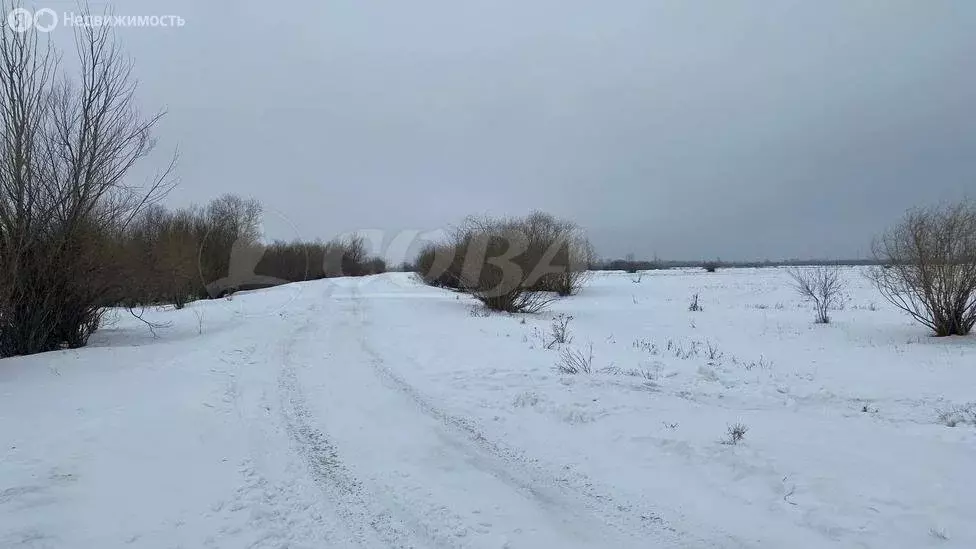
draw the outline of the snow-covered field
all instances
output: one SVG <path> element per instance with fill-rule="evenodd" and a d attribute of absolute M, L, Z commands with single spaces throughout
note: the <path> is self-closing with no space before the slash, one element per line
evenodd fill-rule
<path fill-rule="evenodd" d="M 976 399 L 976 337 L 937 340 L 885 303 L 856 269 L 845 270 L 849 290 L 831 325 L 814 325 L 812 310 L 795 295 L 781 269 L 732 269 L 711 273 L 675 270 L 647 272 L 638 284 L 625 273 L 597 273 L 581 295 L 556 302 L 549 312 L 532 316 L 479 315 L 468 297 L 423 286 L 406 273 L 295 284 L 146 315 L 165 324 L 153 339 L 143 324 L 125 314 L 95 335 L 89 348 L 0 361 L 0 547 L 112 548 L 547 547 L 661 547 L 876 548 L 976 547 L 976 431 L 963 407 Z M 565 375 L 555 369 L 567 351 L 592 359 L 593 374 Z M 560 313 L 570 316 L 571 343 L 548 345 L 550 322 Z M 727 428 L 737 422 L 749 428 L 741 442 L 727 445 Z M 696 292 L 704 311 L 687 310 Z"/>

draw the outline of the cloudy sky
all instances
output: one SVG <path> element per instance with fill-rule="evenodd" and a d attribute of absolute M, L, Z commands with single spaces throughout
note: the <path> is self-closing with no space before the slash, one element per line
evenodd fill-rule
<path fill-rule="evenodd" d="M 275 236 L 327 237 L 354 230 L 430 230 L 456 223 L 467 214 L 519 215 L 538 208 L 581 223 L 603 256 L 746 259 L 865 256 L 872 236 L 912 206 L 976 195 L 976 1 L 853 1 L 449 0 L 303 0 L 273 3 L 248 0 L 129 0 L 115 3 L 116 14 L 182 16 L 187 26 L 177 29 L 126 29 L 119 36 L 136 61 L 145 109 L 167 108 L 169 114 L 159 128 L 160 154 L 142 169 L 165 163 L 168 152 L 179 146 L 181 186 L 168 198 L 173 205 L 199 203 L 226 191 L 259 198 L 271 213 L 268 228 Z M 73 1 L 34 4 L 71 12 Z M 57 39 L 70 38 L 70 30 L 56 29 Z"/>

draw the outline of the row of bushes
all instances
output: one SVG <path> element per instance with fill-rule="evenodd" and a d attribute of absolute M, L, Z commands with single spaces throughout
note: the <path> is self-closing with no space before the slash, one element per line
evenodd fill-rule
<path fill-rule="evenodd" d="M 417 257 L 415 269 L 428 284 L 469 292 L 491 309 L 512 312 L 536 312 L 552 299 L 551 294 L 566 296 L 577 293 L 585 282 L 588 269 L 593 257 L 592 247 L 579 227 L 571 222 L 560 220 L 548 214 L 537 212 L 523 218 L 494 219 L 469 217 L 445 242 L 425 246 Z"/>
<path fill-rule="evenodd" d="M 602 271 L 624 271 L 630 273 L 636 273 L 640 271 L 661 270 L 676 268 L 701 268 L 709 272 L 715 272 L 720 269 L 737 268 L 758 268 L 781 267 L 814 266 L 872 266 L 880 264 L 878 259 L 850 259 L 832 260 L 828 259 L 808 260 L 795 259 L 774 261 L 770 260 L 758 261 L 730 261 L 714 260 L 700 261 L 650 260 L 637 260 L 630 254 L 627 258 L 603 260 L 591 263 L 591 270 Z"/>
<path fill-rule="evenodd" d="M 128 171 L 156 148 L 153 132 L 163 113 L 145 115 L 139 111 L 132 60 L 119 48 L 112 26 L 86 27 L 75 34 L 77 59 L 61 64 L 62 55 L 35 26 L 18 33 L 6 25 L 0 31 L 0 181 L 0 356 L 11 356 L 85 345 L 107 306 L 175 303 L 178 307 L 195 298 L 211 297 L 237 289 L 342 274 L 365 274 L 384 270 L 383 261 L 368 258 L 361 238 L 327 243 L 279 243 L 264 247 L 260 242 L 261 207 L 257 202 L 228 195 L 211 202 L 207 207 L 169 211 L 157 205 L 176 184 L 172 174 L 177 158 L 143 186 L 133 183 Z M 78 72 L 64 72 L 68 65 Z"/>
<path fill-rule="evenodd" d="M 121 253 L 116 261 L 122 268 L 118 271 L 123 274 L 118 303 L 126 306 L 168 303 L 181 307 L 190 300 L 219 297 L 240 290 L 267 287 L 284 283 L 340 276 L 360 276 L 385 272 L 386 266 L 382 259 L 368 256 L 364 240 L 357 236 L 329 242 L 276 242 L 266 245 L 260 241 L 261 206 L 256 200 L 246 200 L 233 195 L 225 195 L 213 201 L 205 208 L 188 208 L 170 211 L 158 206 L 151 207 L 137 218 L 130 229 L 124 232 L 119 246 Z"/>

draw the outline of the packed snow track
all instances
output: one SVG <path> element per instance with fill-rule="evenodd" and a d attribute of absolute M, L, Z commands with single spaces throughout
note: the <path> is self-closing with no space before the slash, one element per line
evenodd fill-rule
<path fill-rule="evenodd" d="M 4 547 L 396 547 L 647 547 L 651 540 L 670 538 L 659 522 L 614 507 L 612 500 L 594 495 L 524 458 L 519 451 L 484 436 L 473 422 L 447 413 L 388 368 L 388 360 L 410 367 L 412 356 L 384 356 L 373 348 L 370 304 L 373 298 L 417 298 L 401 286 L 377 281 L 361 290 L 362 281 L 342 279 L 271 292 L 296 292 L 256 315 L 229 302 L 206 311 L 221 323 L 210 329 L 204 316 L 199 342 L 166 332 L 158 339 L 129 347 L 115 346 L 66 352 L 68 368 L 44 367 L 45 357 L 28 357 L 35 369 L 0 374 L 28 376 L 52 390 L 51 407 L 40 414 L 69 413 L 60 403 L 74 400 L 73 418 L 93 417 L 98 426 L 84 420 L 10 448 L 3 481 L 12 480 L 11 465 L 35 479 L 31 485 L 2 487 L 0 509 L 5 517 L 0 544 Z M 25 456 L 45 455 L 39 445 L 72 449 L 59 464 L 50 455 L 40 462 Z M 45 417 L 20 418 L 41 423 Z"/>

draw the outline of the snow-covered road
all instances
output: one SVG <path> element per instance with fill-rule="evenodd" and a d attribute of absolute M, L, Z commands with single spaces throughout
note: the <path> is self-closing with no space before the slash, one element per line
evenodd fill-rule
<path fill-rule="evenodd" d="M 330 286 L 330 294 L 317 300 L 332 309 L 324 314 L 314 310 L 286 348 L 278 376 L 283 419 L 295 450 L 326 495 L 341 505 L 355 542 L 368 546 L 467 547 L 546 547 L 647 546 L 647 533 L 632 521 L 621 521 L 619 516 L 603 517 L 606 505 L 596 505 L 521 458 L 518 453 L 488 438 L 464 418 L 450 416 L 386 366 L 389 359 L 409 368 L 410 355 L 383 357 L 370 344 L 370 339 L 382 336 L 370 330 L 370 299 L 361 295 L 358 283 Z"/>
<path fill-rule="evenodd" d="M 480 315 L 468 297 L 424 286 L 405 274 L 294 284 L 172 310 L 148 311 L 145 318 L 164 323 L 154 339 L 143 324 L 123 313 L 96 334 L 88 348 L 0 360 L 0 548 L 193 548 L 458 547 L 471 548 L 612 547 L 673 548 L 972 547 L 976 539 L 970 511 L 976 503 L 976 429 L 969 423 L 976 356 L 974 339 L 936 340 L 884 305 L 852 270 L 850 291 L 830 326 L 813 326 L 807 306 L 793 297 L 781 271 L 768 269 L 702 273 L 661 270 L 636 283 L 624 274 L 599 274 L 581 296 L 559 301 L 552 312 L 531 316 Z M 570 377 L 554 371 L 562 348 L 589 352 L 595 373 Z M 544 343 L 551 319 L 558 313 L 575 315 L 570 328 L 575 341 L 551 348 Z M 726 426 L 739 420 L 750 428 L 742 445 L 722 444 Z M 705 312 L 687 312 L 686 297 L 701 292 Z M 939 418 L 943 411 L 955 411 L 955 428 Z"/>
<path fill-rule="evenodd" d="M 0 546 L 7 547 L 531 547 L 641 547 L 672 536 L 649 518 L 621 511 L 608 499 L 590 497 L 498 441 L 489 440 L 469 420 L 448 414 L 387 367 L 387 360 L 410 365 L 410 355 L 382 356 L 369 342 L 384 335 L 371 330 L 370 296 L 360 292 L 361 280 L 341 280 L 304 286 L 300 297 L 277 314 L 254 317 L 212 308 L 218 315 L 216 334 L 187 345 L 170 336 L 144 346 L 97 348 L 29 358 L 4 372 L 4 433 L 16 432 L 2 470 Z M 28 397 L 53 400 L 38 416 L 28 414 L 29 404 L 13 402 Z M 15 391 L 13 375 L 23 386 Z"/>

